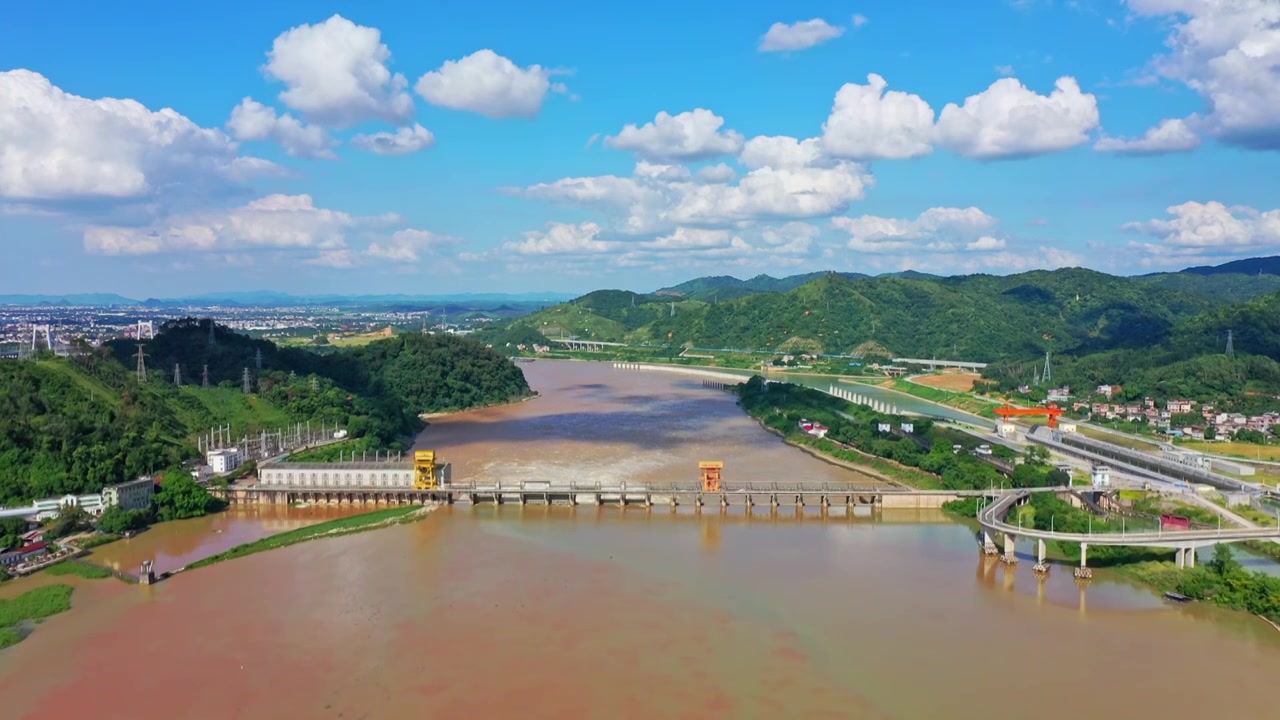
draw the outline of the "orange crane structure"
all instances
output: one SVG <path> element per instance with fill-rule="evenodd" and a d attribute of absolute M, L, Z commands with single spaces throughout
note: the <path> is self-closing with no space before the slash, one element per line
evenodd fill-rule
<path fill-rule="evenodd" d="M 1002 406 L 995 408 L 994 412 L 1008 423 L 1010 417 L 1031 416 L 1048 416 L 1047 424 L 1049 428 L 1056 429 L 1058 425 L 1058 417 L 1064 413 L 1064 409 L 1052 404 L 1045 407 L 1025 408 L 1014 408 L 1007 403 Z"/>

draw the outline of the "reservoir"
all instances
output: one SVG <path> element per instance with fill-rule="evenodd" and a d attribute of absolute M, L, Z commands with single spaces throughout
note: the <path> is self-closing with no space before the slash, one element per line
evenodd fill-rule
<path fill-rule="evenodd" d="M 852 517 L 795 511 L 644 508 L 457 505 L 410 525 L 297 545 L 193 571 L 151 587 L 75 579 L 74 608 L 39 625 L 25 641 L 0 653 L 0 688 L 5 718 L 491 718 L 1033 718 L 1051 720 L 1086 717 L 1259 718 L 1274 716 L 1273 680 L 1280 671 L 1280 634 L 1259 619 L 1193 604 L 1175 606 L 1100 569 L 1085 591 L 1059 566 L 1041 583 L 1027 561 L 1008 569 L 980 554 L 970 528 L 935 512 L 907 511 Z M 872 484 L 874 480 L 791 449 L 743 414 L 728 393 L 705 388 L 696 376 L 614 369 L 609 363 L 539 361 L 521 366 L 540 397 L 528 402 L 438 418 L 416 441 L 451 463 L 457 480 L 694 481 L 700 460 L 722 460 L 728 481 L 800 480 Z M 238 509 L 214 517 L 166 524 L 98 552 L 95 558 L 131 565 L 149 557 L 176 567 L 225 547 L 344 512 L 346 508 Z M 2 597 L 66 578 L 36 577 L 0 585 Z"/>

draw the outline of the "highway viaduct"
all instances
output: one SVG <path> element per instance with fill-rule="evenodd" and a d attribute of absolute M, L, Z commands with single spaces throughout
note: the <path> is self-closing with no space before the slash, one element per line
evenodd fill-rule
<path fill-rule="evenodd" d="M 1147 531 L 1124 533 L 1072 533 L 1041 530 L 1012 525 L 1006 522 L 1006 515 L 1011 508 L 1028 500 L 1030 496 L 1026 490 L 1007 493 L 994 502 L 980 509 L 976 517 L 982 529 L 984 550 L 989 554 L 999 554 L 995 541 L 996 536 L 1002 536 L 1004 548 L 1000 559 L 1008 564 L 1018 562 L 1014 550 L 1016 540 L 1022 538 L 1037 540 L 1037 571 L 1045 570 L 1046 541 L 1061 541 L 1079 543 L 1081 548 L 1080 566 L 1074 571 L 1077 577 L 1091 577 L 1091 571 L 1087 565 L 1087 551 L 1090 546 L 1122 546 L 1172 549 L 1176 551 L 1178 567 L 1194 567 L 1196 550 L 1201 547 L 1253 540 L 1280 540 L 1280 528 L 1220 528 L 1216 530 Z"/>

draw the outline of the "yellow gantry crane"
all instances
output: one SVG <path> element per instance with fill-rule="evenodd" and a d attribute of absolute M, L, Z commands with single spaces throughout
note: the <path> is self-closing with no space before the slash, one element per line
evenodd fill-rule
<path fill-rule="evenodd" d="M 414 466 L 415 471 L 414 480 L 414 488 L 421 490 L 433 490 L 437 488 L 437 468 L 434 450 L 415 451 Z"/>

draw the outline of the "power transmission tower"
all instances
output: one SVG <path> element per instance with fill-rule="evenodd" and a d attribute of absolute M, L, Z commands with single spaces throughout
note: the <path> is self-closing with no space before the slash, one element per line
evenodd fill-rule
<path fill-rule="evenodd" d="M 1041 377 L 1042 381 L 1047 384 L 1051 381 L 1051 373 L 1050 360 L 1051 352 L 1046 350 L 1044 368 Z"/>
<path fill-rule="evenodd" d="M 180 365 L 175 362 L 174 369 L 174 386 L 181 386 L 182 384 Z"/>
<path fill-rule="evenodd" d="M 215 330 L 215 320 L 211 317 L 209 320 L 209 331 L 208 344 L 212 346 L 217 344 Z"/>
<path fill-rule="evenodd" d="M 202 387 L 207 388 L 209 387 L 209 375 L 208 366 L 206 363 L 203 367 L 202 380 Z"/>
<path fill-rule="evenodd" d="M 289 373 L 288 379 L 290 383 L 293 383 L 296 379 L 296 375 L 295 371 L 291 370 Z"/>
<path fill-rule="evenodd" d="M 137 361 L 136 372 L 137 379 L 141 383 L 146 383 L 146 374 L 145 359 L 147 356 L 144 351 L 145 345 L 141 343 L 137 344 L 138 352 L 136 356 Z"/>
<path fill-rule="evenodd" d="M 313 392 L 318 391 L 318 385 L 319 385 L 317 377 L 313 375 L 309 381 L 310 388 Z"/>
<path fill-rule="evenodd" d="M 1229 329 L 1227 332 L 1227 337 L 1225 350 L 1225 354 L 1229 357 L 1234 357 L 1233 336 L 1233 331 Z"/>
<path fill-rule="evenodd" d="M 251 393 L 251 374 L 249 368 L 243 368 L 242 381 L 242 385 L 243 393 L 247 395 Z"/>
<path fill-rule="evenodd" d="M 261 371 L 262 367 L 262 352 L 261 348 L 256 349 L 255 359 L 256 369 Z"/>

